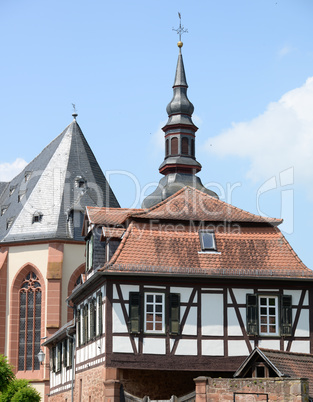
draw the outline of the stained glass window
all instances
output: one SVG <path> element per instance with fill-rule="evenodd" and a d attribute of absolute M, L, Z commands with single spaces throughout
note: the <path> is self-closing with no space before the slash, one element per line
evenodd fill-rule
<path fill-rule="evenodd" d="M 40 364 L 37 355 L 40 351 L 41 333 L 41 301 L 42 297 L 41 286 L 37 276 L 33 272 L 29 272 L 22 283 L 19 293 L 20 310 L 19 317 L 19 347 L 18 370 L 22 371 L 31 370 L 40 370 Z"/>

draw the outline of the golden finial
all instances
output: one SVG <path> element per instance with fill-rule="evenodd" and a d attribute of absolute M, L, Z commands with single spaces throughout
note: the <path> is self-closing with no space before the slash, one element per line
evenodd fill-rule
<path fill-rule="evenodd" d="M 172 30 L 176 31 L 179 36 L 179 43 L 178 41 L 177 45 L 180 49 L 180 51 L 183 45 L 183 42 L 181 40 L 181 35 L 184 33 L 188 33 L 188 30 L 184 28 L 181 24 L 181 15 L 179 11 L 178 14 L 180 21 L 179 27 L 178 29 L 172 28 Z"/>

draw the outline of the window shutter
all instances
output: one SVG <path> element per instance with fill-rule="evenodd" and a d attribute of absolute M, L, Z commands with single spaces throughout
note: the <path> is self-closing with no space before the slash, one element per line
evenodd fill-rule
<path fill-rule="evenodd" d="M 282 295 L 281 300 L 281 335 L 284 336 L 291 336 L 292 334 L 292 296 L 290 295 Z"/>
<path fill-rule="evenodd" d="M 94 302 L 93 299 L 90 303 L 90 339 L 92 339 L 95 335 L 94 331 L 95 325 L 94 307 Z"/>
<path fill-rule="evenodd" d="M 60 343 L 58 343 L 57 348 L 57 368 L 56 370 L 57 372 L 61 370 L 61 356 L 62 344 Z"/>
<path fill-rule="evenodd" d="M 53 346 L 50 358 L 50 370 L 53 372 L 55 372 L 56 367 L 55 362 L 56 352 L 56 348 L 54 347 Z"/>
<path fill-rule="evenodd" d="M 71 367 L 72 365 L 73 349 L 73 339 L 70 339 L 69 342 L 69 347 L 68 362 L 68 366 Z"/>
<path fill-rule="evenodd" d="M 83 314 L 83 343 L 86 343 L 88 340 L 88 305 L 87 303 L 84 307 Z"/>
<path fill-rule="evenodd" d="M 67 339 L 63 341 L 63 366 L 66 367 L 67 367 L 68 364 L 67 359 L 68 355 L 67 357 Z"/>
<path fill-rule="evenodd" d="M 173 334 L 179 334 L 180 326 L 180 294 L 170 294 L 170 315 L 169 319 L 170 333 Z"/>
<path fill-rule="evenodd" d="M 81 313 L 79 308 L 77 311 L 77 343 L 79 347 L 81 343 Z"/>
<path fill-rule="evenodd" d="M 129 295 L 129 331 L 134 334 L 136 334 L 140 333 L 140 293 L 138 292 L 130 292 Z"/>
<path fill-rule="evenodd" d="M 258 311 L 257 295 L 253 294 L 247 294 L 246 297 L 246 311 L 247 317 L 246 315 L 247 321 L 247 334 L 250 335 L 257 335 L 258 333 Z"/>
<path fill-rule="evenodd" d="M 98 335 L 101 335 L 102 333 L 102 294 L 99 294 L 98 297 Z"/>

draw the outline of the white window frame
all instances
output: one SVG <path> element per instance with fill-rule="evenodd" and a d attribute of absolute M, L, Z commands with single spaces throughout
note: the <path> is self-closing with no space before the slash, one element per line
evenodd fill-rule
<path fill-rule="evenodd" d="M 259 328 L 259 335 L 262 336 L 278 336 L 279 334 L 280 323 L 279 318 L 279 297 L 274 295 L 259 295 L 258 300 L 258 306 Z M 270 298 L 275 300 L 275 305 L 270 305 L 269 302 Z M 270 326 L 272 326 L 275 325 L 275 332 L 271 332 L 270 330 Z M 275 310 L 275 314 L 270 314 L 270 308 L 274 308 Z M 270 324 L 270 320 L 273 316 L 275 319 L 275 324 L 271 323 Z M 261 299 L 265 299 L 267 304 L 263 305 L 261 303 Z M 262 322 L 262 317 L 266 317 L 267 318 L 266 323 Z M 260 329 L 265 326 L 268 328 L 265 332 Z M 264 310 L 261 314 L 262 309 L 266 309 L 266 311 L 264 314 Z"/>
<path fill-rule="evenodd" d="M 147 333 L 157 333 L 164 334 L 165 332 L 165 294 L 163 293 L 147 292 L 145 293 L 144 294 L 144 332 Z M 162 329 L 157 329 L 155 328 L 156 324 L 161 322 L 162 324 Z M 162 314 L 162 320 L 160 321 L 156 321 L 157 314 Z M 147 321 L 147 314 L 152 314 L 153 317 L 152 320 Z M 162 312 L 160 312 L 156 311 L 158 306 L 162 305 Z M 152 311 L 153 309 L 152 313 L 147 311 L 149 305 L 150 307 L 151 305 L 153 306 Z M 153 329 L 147 329 L 147 324 L 151 324 L 152 323 L 153 325 Z M 152 296 L 153 300 L 152 302 L 148 301 L 147 302 L 148 296 Z M 157 302 L 156 300 L 157 296 L 161 296 L 161 302 Z"/>
<path fill-rule="evenodd" d="M 202 252 L 216 252 L 216 246 L 215 235 L 214 231 L 210 230 L 200 230 L 199 233 L 201 248 Z M 205 243 L 203 237 L 206 235 L 210 235 L 212 240 L 212 246 L 210 247 L 205 247 Z"/>

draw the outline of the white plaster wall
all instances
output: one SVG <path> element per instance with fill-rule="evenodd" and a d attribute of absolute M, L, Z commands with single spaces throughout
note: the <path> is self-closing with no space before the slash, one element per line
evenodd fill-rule
<path fill-rule="evenodd" d="M 224 330 L 223 325 L 223 294 L 202 294 L 202 308 L 201 312 L 202 328 L 202 335 L 223 335 Z"/>
<path fill-rule="evenodd" d="M 202 355 L 213 356 L 224 356 L 224 341 L 222 340 L 202 340 Z"/>
<path fill-rule="evenodd" d="M 246 295 L 249 294 L 254 293 L 254 290 L 252 289 L 239 289 L 233 288 L 232 290 L 234 294 L 237 304 L 246 304 Z M 232 304 L 232 300 L 230 296 L 229 289 L 227 292 L 227 300 L 229 304 Z"/>
<path fill-rule="evenodd" d="M 245 341 L 243 340 L 231 340 L 229 341 L 228 342 L 228 355 L 231 356 L 240 356 L 249 355 L 249 350 Z"/>
<path fill-rule="evenodd" d="M 68 287 L 70 278 L 73 273 L 79 266 L 85 262 L 85 255 L 84 257 L 85 249 L 85 244 L 65 244 L 64 247 L 63 263 L 62 276 L 62 291 L 61 295 L 62 301 L 61 320 L 62 322 L 61 327 L 67 322 L 67 311 L 68 307 L 65 301 L 68 296 Z"/>
<path fill-rule="evenodd" d="M 302 291 L 300 290 L 290 290 L 286 289 L 282 292 L 286 295 L 291 295 L 292 297 L 292 304 L 294 305 L 298 305 L 300 300 L 300 295 L 301 297 Z M 308 291 L 306 291 L 305 294 L 303 305 L 306 306 L 308 306 Z"/>
<path fill-rule="evenodd" d="M 187 317 L 186 322 L 183 329 L 183 335 L 196 335 L 197 333 L 197 307 L 191 307 L 189 311 L 189 313 Z M 182 313 L 181 316 L 181 320 L 183 316 L 183 314 Z"/>
<path fill-rule="evenodd" d="M 242 336 L 242 330 L 238 321 L 235 309 L 233 307 L 229 307 L 227 310 L 228 330 L 228 335 L 235 336 Z M 246 309 L 244 308 L 239 308 L 239 311 L 245 327 L 246 329 Z"/>
<path fill-rule="evenodd" d="M 170 290 L 171 293 L 176 293 L 180 294 L 180 300 L 182 303 L 186 303 L 189 301 L 191 293 L 193 289 L 193 288 L 175 287 L 171 287 Z M 197 296 L 198 295 L 195 295 L 195 299 Z"/>
<path fill-rule="evenodd" d="M 181 339 L 178 344 L 175 355 L 197 355 L 197 340 L 195 340 Z"/>
<path fill-rule="evenodd" d="M 310 336 L 309 323 L 309 310 L 301 310 L 301 311 L 297 327 L 295 332 L 295 336 Z M 295 311 L 293 311 L 293 316 L 295 315 Z"/>
<path fill-rule="evenodd" d="M 133 353 L 133 350 L 129 336 L 125 337 L 113 336 L 113 352 L 118 353 Z"/>
<path fill-rule="evenodd" d="M 302 353 L 310 353 L 310 342 L 308 341 L 292 341 L 291 350 L 290 350 L 291 352 Z M 287 347 L 287 342 L 285 342 L 285 347 Z"/>
<path fill-rule="evenodd" d="M 121 290 L 122 294 L 124 300 L 129 300 L 129 293 L 132 292 L 139 292 L 139 286 L 137 285 L 120 285 Z M 114 299 L 118 298 L 118 295 L 116 289 L 116 285 L 114 285 L 113 288 L 113 297 Z"/>
<path fill-rule="evenodd" d="M 265 348 L 269 349 L 280 350 L 280 339 L 273 340 L 261 339 L 258 346 L 261 348 Z"/>
<path fill-rule="evenodd" d="M 146 354 L 160 354 L 162 355 L 166 353 L 165 340 L 164 338 L 147 338 L 147 337 L 143 339 L 143 353 Z"/>
<path fill-rule="evenodd" d="M 119 332 L 122 333 L 128 333 L 128 329 L 126 324 L 125 321 L 121 305 L 119 304 L 121 303 L 113 303 L 112 307 L 113 323 L 113 333 Z"/>

